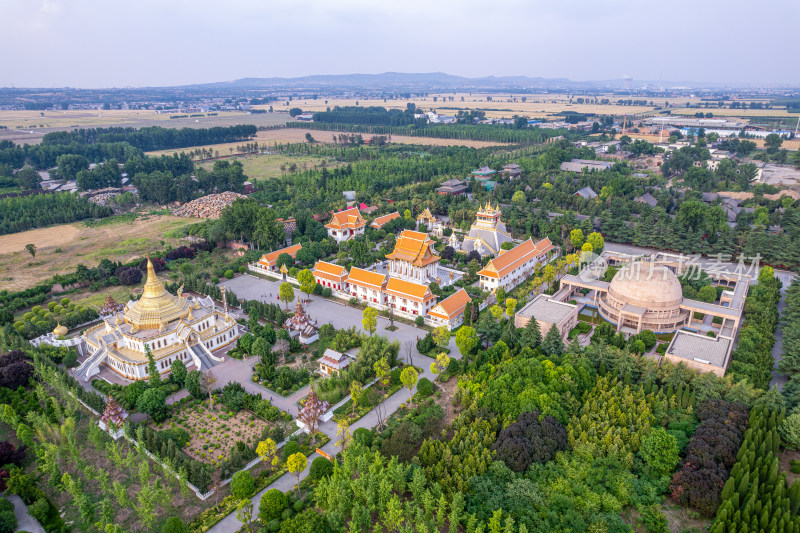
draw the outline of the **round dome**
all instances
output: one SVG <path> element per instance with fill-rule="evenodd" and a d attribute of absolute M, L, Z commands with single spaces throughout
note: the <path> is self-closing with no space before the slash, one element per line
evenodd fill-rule
<path fill-rule="evenodd" d="M 63 326 L 58 323 L 56 328 L 52 332 L 57 336 L 65 336 L 68 332 L 69 331 L 67 327 Z"/>
<path fill-rule="evenodd" d="M 637 261 L 625 265 L 616 273 L 609 286 L 609 294 L 623 303 L 643 307 L 649 310 L 663 310 L 677 308 L 682 302 L 683 298 L 681 285 L 675 274 L 668 268 L 662 265 L 644 261 Z"/>

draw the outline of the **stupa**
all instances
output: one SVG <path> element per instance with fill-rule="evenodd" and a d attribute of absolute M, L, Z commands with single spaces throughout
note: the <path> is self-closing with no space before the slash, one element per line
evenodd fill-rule
<path fill-rule="evenodd" d="M 505 224 L 499 219 L 502 213 L 499 206 L 493 207 L 489 202 L 478 210 L 476 217 L 476 222 L 471 226 L 469 234 L 464 239 L 462 245 L 462 250 L 466 253 L 475 250 L 483 256 L 497 256 L 501 249 L 503 243 L 512 241 L 512 236 L 506 229 Z"/>
<path fill-rule="evenodd" d="M 122 436 L 124 423 L 128 416 L 128 414 L 113 397 L 110 395 L 100 419 L 99 424 L 102 429 L 109 432 L 115 440 Z"/>
<path fill-rule="evenodd" d="M 104 316 L 102 322 L 84 332 L 83 337 L 88 349 L 89 356 L 75 371 L 77 378 L 87 380 L 99 371 L 99 366 L 103 364 L 122 377 L 133 380 L 149 378 L 147 351 L 151 351 L 160 374 L 169 373 L 173 361 L 180 360 L 188 366 L 194 363 L 194 369 L 205 370 L 222 360 L 211 352 L 229 347 L 240 335 L 239 325 L 228 316 L 226 312 L 217 308 L 210 297 L 184 297 L 180 287 L 175 295 L 168 292 L 157 276 L 152 263 L 148 257 L 147 266 L 147 277 L 142 296 L 136 301 L 130 301 L 120 310 Z"/>
<path fill-rule="evenodd" d="M 317 325 L 308 315 L 299 300 L 295 309 L 295 314 L 286 321 L 285 325 L 289 332 L 291 337 L 297 337 L 300 342 L 304 344 L 310 344 L 319 338 Z"/>

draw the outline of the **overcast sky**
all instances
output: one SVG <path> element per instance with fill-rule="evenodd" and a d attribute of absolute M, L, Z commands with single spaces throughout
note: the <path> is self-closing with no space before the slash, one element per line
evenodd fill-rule
<path fill-rule="evenodd" d="M 744 1 L 678 0 L 657 3 L 649 0 L 137 0 L 0 0 L 0 86 L 78 87 L 161 86 L 230 80 L 246 77 L 288 77 L 321 74 L 439 71 L 463 76 L 520 75 L 591 80 L 621 78 L 708 81 L 765 86 L 780 85 L 800 86 L 800 71 L 797 67 L 799 0 Z"/>

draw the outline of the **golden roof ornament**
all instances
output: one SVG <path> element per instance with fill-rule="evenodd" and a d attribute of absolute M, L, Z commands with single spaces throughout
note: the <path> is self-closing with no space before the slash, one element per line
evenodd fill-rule
<path fill-rule="evenodd" d="M 63 326 L 59 323 L 58 322 L 56 328 L 54 328 L 53 333 L 57 336 L 63 336 L 67 335 L 69 331 L 67 327 Z"/>
<path fill-rule="evenodd" d="M 287 269 L 285 264 L 284 264 L 282 265 L 281 266 L 280 271 L 282 274 L 286 274 L 288 273 L 288 269 Z"/>

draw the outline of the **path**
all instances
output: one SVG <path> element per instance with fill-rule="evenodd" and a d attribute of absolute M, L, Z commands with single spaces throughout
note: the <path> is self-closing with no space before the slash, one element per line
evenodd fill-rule
<path fill-rule="evenodd" d="M 29 514 L 27 507 L 18 495 L 6 493 L 4 497 L 11 501 L 14 505 L 14 512 L 18 522 L 16 531 L 25 531 L 31 533 L 45 533 L 45 529 L 41 526 L 39 522 Z"/>
<path fill-rule="evenodd" d="M 267 490 L 276 489 L 286 492 L 293 490 L 297 482 L 297 476 L 287 473 L 267 487 L 253 496 L 252 502 L 256 511 L 262 496 Z M 384 401 L 382 408 L 387 418 L 409 400 L 409 390 L 402 388 Z M 337 424 L 332 420 L 321 424 L 318 430 L 332 439 L 321 449 L 332 456 L 338 455 L 339 451 L 336 441 Z M 237 518 L 235 513 L 231 513 L 210 529 L 208 533 L 226 533 L 239 530 L 243 525 Z M 350 430 L 352 432 L 359 428 L 373 429 L 378 423 L 378 416 L 375 408 L 351 425 Z M 429 370 L 431 359 L 418 353 L 414 346 L 414 365 L 423 369 L 419 376 L 434 381 L 435 375 Z M 301 481 L 308 476 L 310 464 L 320 454 L 314 453 L 308 457 L 308 467 L 300 474 Z M 460 352 L 455 348 L 450 351 L 453 358 L 460 359 Z M 401 349 L 400 361 L 407 362 L 406 354 Z"/>

